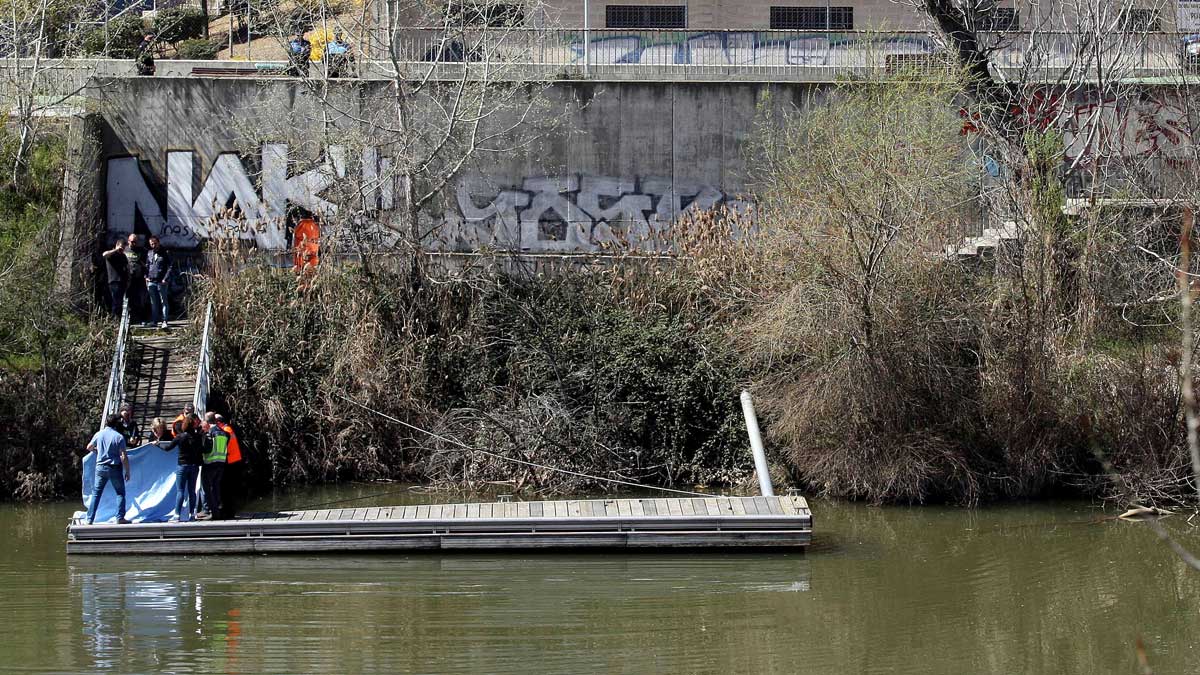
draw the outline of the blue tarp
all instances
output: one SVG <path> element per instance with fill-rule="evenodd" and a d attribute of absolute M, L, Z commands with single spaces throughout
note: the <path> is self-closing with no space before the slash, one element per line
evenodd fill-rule
<path fill-rule="evenodd" d="M 155 445 L 147 444 L 128 452 L 130 463 L 130 479 L 126 484 L 126 519 L 136 522 L 163 522 L 175 515 L 176 492 L 175 485 L 175 473 L 178 461 L 178 449 L 164 451 Z M 96 516 L 96 522 L 115 522 L 118 497 L 111 484 L 104 489 Z M 82 475 L 83 501 L 85 510 L 89 507 L 95 474 L 96 452 L 90 452 L 83 458 Z"/>

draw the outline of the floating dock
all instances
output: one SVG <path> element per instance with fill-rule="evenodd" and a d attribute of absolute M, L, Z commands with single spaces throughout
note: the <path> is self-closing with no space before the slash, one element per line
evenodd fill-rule
<path fill-rule="evenodd" d="M 68 554 L 133 554 L 140 555 L 349 552 L 383 551 L 699 547 L 805 547 L 812 539 L 812 516 L 805 498 L 797 496 L 613 499 L 445 504 L 241 514 L 233 520 L 180 523 L 84 524 L 76 520 L 68 526 Z"/>

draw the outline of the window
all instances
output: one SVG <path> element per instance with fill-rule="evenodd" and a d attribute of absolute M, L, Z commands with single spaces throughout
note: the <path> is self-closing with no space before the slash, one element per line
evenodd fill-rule
<path fill-rule="evenodd" d="M 799 30 L 853 30 L 854 26 L 853 7 L 799 7 L 771 6 L 770 11 L 770 29 Z"/>
<path fill-rule="evenodd" d="M 606 27 L 627 29 L 632 28 L 648 28 L 679 29 L 686 28 L 686 6 L 652 6 L 630 5 L 606 5 Z"/>
<path fill-rule="evenodd" d="M 1126 31 L 1143 32 L 1156 32 L 1160 30 L 1160 18 L 1159 11 L 1155 9 L 1131 9 L 1121 13 L 1119 18 L 1120 26 L 1120 30 Z"/>
<path fill-rule="evenodd" d="M 1009 31 L 1014 31 L 1019 29 L 1019 22 L 1017 12 L 1015 8 L 993 8 L 977 18 L 978 29 L 982 31 L 1002 32 Z"/>
<path fill-rule="evenodd" d="M 470 26 L 509 27 L 523 25 L 524 19 L 522 6 L 514 4 L 477 4 L 468 2 L 462 3 L 455 2 L 449 6 L 456 24 Z"/>

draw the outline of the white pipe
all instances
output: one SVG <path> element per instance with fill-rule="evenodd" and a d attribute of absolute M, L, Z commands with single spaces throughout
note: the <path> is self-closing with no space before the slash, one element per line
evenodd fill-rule
<path fill-rule="evenodd" d="M 588 0 L 584 0 L 583 4 L 584 34 L 584 60 L 583 69 L 585 77 L 589 75 L 590 57 L 590 16 L 589 18 L 590 9 Z"/>
<path fill-rule="evenodd" d="M 740 396 L 755 465 L 755 470 L 759 481 L 761 496 L 774 496 L 773 488 L 770 477 L 763 444 L 757 418 L 750 393 L 744 390 Z"/>

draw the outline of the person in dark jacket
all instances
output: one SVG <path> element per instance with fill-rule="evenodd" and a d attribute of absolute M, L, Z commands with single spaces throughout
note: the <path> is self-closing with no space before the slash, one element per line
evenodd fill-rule
<path fill-rule="evenodd" d="M 129 265 L 125 252 L 126 240 L 119 237 L 113 248 L 106 251 L 102 254 L 105 264 L 111 303 L 111 312 L 119 318 L 122 314 L 124 298 L 129 284 Z"/>
<path fill-rule="evenodd" d="M 151 306 L 151 322 L 158 327 L 164 329 L 168 328 L 169 308 L 168 296 L 169 292 L 169 280 L 172 269 L 170 257 L 166 252 L 157 236 L 151 236 L 148 241 L 149 250 L 146 256 L 146 267 L 145 280 Z"/>
<path fill-rule="evenodd" d="M 174 522 L 185 522 L 196 519 L 199 512 L 198 498 L 196 492 L 196 485 L 203 459 L 205 447 L 205 435 L 201 427 L 200 420 L 195 414 L 190 414 L 183 422 L 181 430 L 175 437 L 173 441 L 160 443 L 160 447 L 165 451 L 178 448 L 178 467 L 176 473 L 176 501 L 175 516 L 170 520 Z M 185 500 L 188 507 L 188 517 L 184 517 L 183 508 Z"/>
<path fill-rule="evenodd" d="M 154 57 L 155 41 L 153 35 L 146 34 L 137 49 L 135 60 L 137 74 L 140 76 L 149 76 L 155 74 L 156 67 L 154 61 Z"/>

